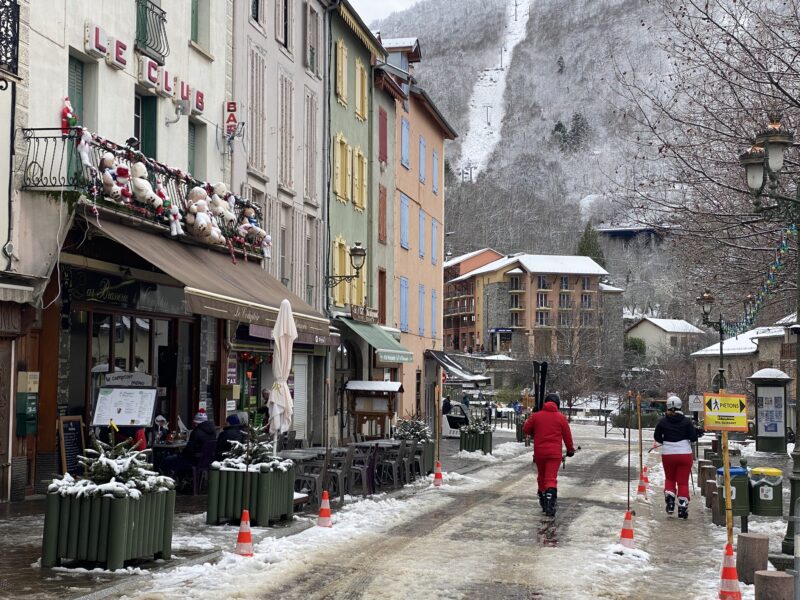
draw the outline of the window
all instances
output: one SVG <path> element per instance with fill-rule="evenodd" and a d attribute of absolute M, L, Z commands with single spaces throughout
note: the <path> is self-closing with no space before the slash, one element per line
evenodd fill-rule
<path fill-rule="evenodd" d="M 439 182 L 439 157 L 437 151 L 433 151 L 432 156 L 432 190 L 434 194 L 438 194 Z"/>
<path fill-rule="evenodd" d="M 356 98 L 355 113 L 357 118 L 362 121 L 366 120 L 368 107 L 368 95 L 369 91 L 367 74 L 367 70 L 360 58 L 356 58 L 355 65 L 355 92 Z"/>
<path fill-rule="evenodd" d="M 321 60 L 320 51 L 320 35 L 321 29 L 320 24 L 321 22 L 319 14 L 310 1 L 306 3 L 306 45 L 305 60 L 307 69 L 319 77 L 320 73 L 320 64 Z"/>
<path fill-rule="evenodd" d="M 420 283 L 418 290 L 418 329 L 420 337 L 425 335 L 425 304 L 426 306 L 425 286 Z"/>
<path fill-rule="evenodd" d="M 139 148 L 144 155 L 151 158 L 156 158 L 157 140 L 157 98 L 153 96 L 145 96 L 136 94 L 134 98 L 134 127 L 133 136 L 139 140 Z M 77 108 L 73 104 L 73 108 L 77 111 Z M 193 170 L 189 172 L 196 174 Z"/>
<path fill-rule="evenodd" d="M 437 324 L 438 320 L 437 305 L 437 290 L 433 289 L 431 291 L 431 337 L 435 339 L 437 336 Z"/>
<path fill-rule="evenodd" d="M 367 160 L 360 148 L 356 148 L 354 156 L 354 163 L 353 168 L 354 172 L 353 185 L 353 194 L 355 207 L 361 210 L 365 210 L 367 203 L 368 193 L 367 176 L 368 178 Z"/>
<path fill-rule="evenodd" d="M 511 308 L 522 308 L 519 297 L 518 295 L 512 295 L 510 299 L 511 299 Z"/>
<path fill-rule="evenodd" d="M 346 275 L 349 262 L 345 243 L 343 239 L 337 238 L 333 244 L 333 251 L 332 255 L 333 265 L 333 275 L 337 276 L 342 275 Z M 345 306 L 347 298 L 346 297 L 348 286 L 340 284 L 333 288 L 333 299 L 335 304 L 339 306 Z"/>
<path fill-rule="evenodd" d="M 585 294 L 581 294 L 581 308 L 586 309 L 591 309 L 592 307 L 592 296 L 591 294 L 587 294 L 583 293 Z"/>
<path fill-rule="evenodd" d="M 519 314 L 521 313 L 516 313 L 516 312 L 511 314 L 511 326 L 514 327 L 520 327 L 520 319 Z"/>
<path fill-rule="evenodd" d="M 559 308 L 563 309 L 572 308 L 571 301 L 571 295 L 568 293 L 563 293 L 563 292 L 559 294 Z"/>
<path fill-rule="evenodd" d="M 572 324 L 572 313 L 568 312 L 559 312 L 559 326 L 570 327 Z"/>
<path fill-rule="evenodd" d="M 306 302 L 312 306 L 316 303 L 313 302 L 314 278 L 312 265 L 315 264 L 313 253 L 313 240 L 311 236 L 307 234 L 305 242 L 305 257 L 304 274 L 306 289 Z"/>
<path fill-rule="evenodd" d="M 408 315 L 408 279 L 404 277 L 400 277 L 400 330 L 404 332 L 409 332 Z"/>
<path fill-rule="evenodd" d="M 410 169 L 409 145 L 410 141 L 410 125 L 407 119 L 403 118 L 401 121 L 401 163 L 406 169 Z"/>
<path fill-rule="evenodd" d="M 379 153 L 378 157 L 380 162 L 384 163 L 388 163 L 388 115 L 382 106 L 379 110 L 379 121 L 378 125 L 379 129 Z"/>
<path fill-rule="evenodd" d="M 248 54 L 248 92 L 247 125 L 245 129 L 247 136 L 247 159 L 249 167 L 261 173 L 266 172 L 266 98 L 265 94 L 267 69 L 265 56 L 260 49 L 250 46 Z"/>
<path fill-rule="evenodd" d="M 560 289 L 563 290 L 568 290 L 570 289 L 569 284 L 569 277 L 567 276 L 561 276 L 560 279 Z"/>
<path fill-rule="evenodd" d="M 305 130 L 304 141 L 305 151 L 304 180 L 304 198 L 311 203 L 316 203 L 318 195 L 317 190 L 317 119 L 318 107 L 316 95 L 306 88 L 305 95 Z"/>
<path fill-rule="evenodd" d="M 275 5 L 275 37 L 279 44 L 291 53 L 292 50 L 292 28 L 294 4 L 293 0 L 276 0 Z"/>
<path fill-rule="evenodd" d="M 419 213 L 419 257 L 424 259 L 425 253 L 425 214 L 422 208 L 420 206 Z"/>
<path fill-rule="evenodd" d="M 546 276 L 538 276 L 538 289 L 550 289 L 550 285 L 548 281 Z"/>
<path fill-rule="evenodd" d="M 548 293 L 537 293 L 537 308 L 545 308 L 549 307 L 548 304 Z M 514 296 L 517 297 L 519 296 Z"/>
<path fill-rule="evenodd" d="M 336 91 L 337 101 L 341 104 L 346 107 L 348 99 L 347 80 L 347 74 L 348 70 L 347 59 L 348 50 L 343 40 L 339 39 L 336 45 Z"/>
<path fill-rule="evenodd" d="M 593 313 L 587 312 L 589 313 L 581 313 L 581 326 L 588 327 L 593 326 L 594 321 L 594 317 Z"/>
<path fill-rule="evenodd" d="M 401 193 L 400 212 L 400 243 L 401 247 L 407 250 L 409 249 L 409 203 L 410 199 Z"/>
<path fill-rule="evenodd" d="M 425 182 L 425 178 L 426 156 L 426 143 L 424 137 L 420 136 L 419 141 L 419 181 L 423 183 Z"/>
<path fill-rule="evenodd" d="M 250 17 L 255 21 L 259 23 L 261 22 L 261 0 L 251 0 L 251 6 Z"/>
<path fill-rule="evenodd" d="M 536 311 L 536 324 L 539 326 L 549 326 L 549 312 L 545 311 Z"/>
<path fill-rule="evenodd" d="M 378 269 L 378 317 L 379 323 L 386 325 L 386 287 L 387 277 L 385 269 Z"/>
<path fill-rule="evenodd" d="M 670 336 L 670 346 L 673 347 L 677 347 L 678 345 L 678 340 L 677 336 Z"/>
<path fill-rule="evenodd" d="M 287 230 L 285 227 L 281 227 L 280 230 L 279 251 L 280 277 L 284 286 L 288 286 L 289 282 L 289 273 L 287 261 L 287 245 L 288 247 Z"/>
<path fill-rule="evenodd" d="M 378 239 L 379 243 L 386 244 L 387 242 L 387 191 L 384 185 L 379 185 L 378 204 Z"/>
<path fill-rule="evenodd" d="M 196 131 L 197 127 L 194 122 L 188 122 L 188 141 L 187 145 L 188 157 L 188 171 L 192 174 L 196 174 Z"/>
<path fill-rule="evenodd" d="M 191 0 L 191 41 L 199 45 L 208 48 L 210 39 L 209 29 L 210 17 L 210 0 Z"/>
<path fill-rule="evenodd" d="M 279 166 L 278 184 L 289 190 L 294 189 L 293 168 L 293 96 L 294 86 L 293 82 L 287 73 L 279 71 L 279 87 L 278 91 L 279 101 L 279 118 L 278 162 Z"/>
<path fill-rule="evenodd" d="M 432 265 L 436 265 L 438 258 L 438 222 L 432 218 L 431 223 L 431 261 Z"/>
<path fill-rule="evenodd" d="M 590 277 L 585 276 L 583 277 L 582 278 L 582 289 L 585 290 L 589 290 L 590 288 Z"/>

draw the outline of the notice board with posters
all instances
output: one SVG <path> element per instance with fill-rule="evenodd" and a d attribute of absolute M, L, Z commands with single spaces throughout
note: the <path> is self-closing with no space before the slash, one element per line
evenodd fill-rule
<path fill-rule="evenodd" d="M 762 437 L 770 437 L 783 438 L 785 434 L 785 388 L 782 386 L 757 386 L 756 408 L 757 424 L 757 436 Z"/>
<path fill-rule="evenodd" d="M 154 415 L 157 387 L 104 387 L 99 390 L 92 422 L 92 426 L 108 426 L 112 419 L 117 426 L 144 427 L 152 427 Z"/>
<path fill-rule="evenodd" d="M 713 393 L 705 393 L 704 398 L 704 430 L 711 431 L 748 432 L 747 416 L 747 400 L 745 395 L 741 395 Z"/>

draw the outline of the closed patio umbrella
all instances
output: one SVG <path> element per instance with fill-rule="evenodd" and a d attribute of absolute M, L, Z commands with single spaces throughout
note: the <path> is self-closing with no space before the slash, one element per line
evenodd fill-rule
<path fill-rule="evenodd" d="M 281 303 L 278 316 L 273 329 L 272 336 L 275 342 L 272 367 L 275 380 L 269 400 L 270 430 L 274 437 L 274 455 L 277 455 L 277 439 L 278 433 L 286 433 L 291 427 L 293 412 L 293 402 L 287 382 L 291 371 L 293 344 L 298 335 L 290 303 L 286 298 Z"/>

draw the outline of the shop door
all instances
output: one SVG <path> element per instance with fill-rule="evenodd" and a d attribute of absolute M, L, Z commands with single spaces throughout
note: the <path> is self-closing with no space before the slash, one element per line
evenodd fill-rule
<path fill-rule="evenodd" d="M 13 408 L 11 400 L 11 392 L 12 356 L 13 340 L 0 337 L 0 501 L 8 501 L 8 482 L 10 461 L 9 446 L 9 422 Z"/>
<path fill-rule="evenodd" d="M 300 440 L 306 439 L 307 405 L 307 388 L 308 356 L 294 356 L 293 361 L 292 379 L 293 405 L 294 410 L 293 415 L 293 421 L 291 429 L 296 430 L 296 439 Z"/>

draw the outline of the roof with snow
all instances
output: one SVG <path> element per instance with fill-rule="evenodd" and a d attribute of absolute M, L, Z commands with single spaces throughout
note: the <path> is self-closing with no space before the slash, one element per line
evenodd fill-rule
<path fill-rule="evenodd" d="M 723 341 L 722 355 L 747 355 L 756 353 L 758 350 L 758 341 L 759 337 L 766 337 L 776 330 L 783 332 L 783 328 L 769 327 L 759 327 Z M 719 342 L 713 345 L 695 352 L 691 355 L 696 357 L 707 356 L 718 356 L 720 352 Z"/>
<path fill-rule="evenodd" d="M 747 379 L 752 380 L 760 379 L 783 380 L 792 380 L 787 374 L 780 370 L 775 368 L 765 368 L 757 371 Z"/>
<path fill-rule="evenodd" d="M 601 282 L 599 285 L 600 292 L 615 293 L 622 293 L 626 290 Z"/>
<path fill-rule="evenodd" d="M 648 317 L 644 317 L 628 329 L 628 331 L 636 327 L 643 322 L 649 322 L 659 328 L 668 333 L 701 334 L 705 332 L 686 321 L 678 319 L 665 319 Z"/>
<path fill-rule="evenodd" d="M 792 313 L 777 321 L 774 325 L 791 325 L 797 323 L 796 313 Z"/>
<path fill-rule="evenodd" d="M 475 256 L 476 256 L 485 251 L 492 251 L 497 252 L 490 248 L 481 248 L 481 249 L 474 251 L 458 256 L 452 258 L 444 262 L 443 268 L 448 268 L 448 267 L 457 265 L 466 260 Z"/>
<path fill-rule="evenodd" d="M 518 253 L 503 257 L 451 280 L 451 282 L 458 282 L 474 276 L 497 271 L 511 265 L 520 266 L 529 273 L 536 274 L 565 274 L 588 275 L 608 275 L 607 271 L 589 257 L 566 255 L 538 255 Z"/>
<path fill-rule="evenodd" d="M 418 38 L 414 37 L 408 37 L 404 38 L 400 38 L 382 39 L 381 41 L 384 48 L 389 52 L 398 52 L 407 51 L 409 54 L 408 58 L 409 62 L 419 62 L 421 59 L 421 51 Z"/>

